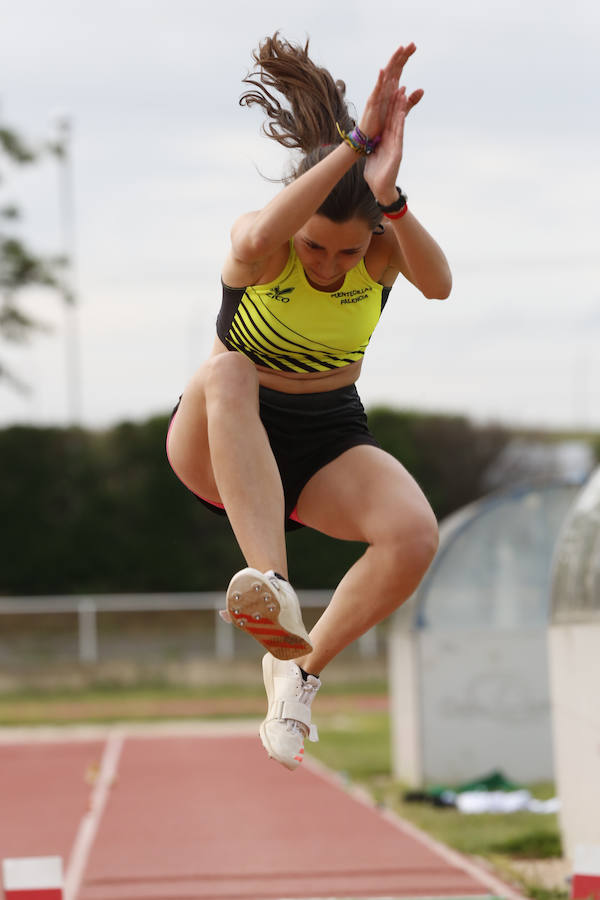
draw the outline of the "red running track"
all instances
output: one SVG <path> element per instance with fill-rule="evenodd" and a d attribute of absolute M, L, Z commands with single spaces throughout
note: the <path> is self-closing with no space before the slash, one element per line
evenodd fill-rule
<path fill-rule="evenodd" d="M 257 736 L 124 731 L 113 730 L 101 740 L 88 737 L 24 743 L 0 743 L 0 858 L 39 855 L 61 855 L 66 868 L 65 900 L 281 900 L 285 898 L 393 898 L 501 896 L 519 900 L 519 895 L 462 857 L 449 851 L 389 814 L 383 814 L 359 798 L 309 758 L 294 774 L 267 758 Z"/>

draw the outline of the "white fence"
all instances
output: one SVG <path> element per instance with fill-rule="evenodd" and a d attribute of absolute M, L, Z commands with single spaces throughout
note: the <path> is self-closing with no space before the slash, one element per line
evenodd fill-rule
<path fill-rule="evenodd" d="M 37 614 L 76 614 L 78 619 L 78 659 L 84 663 L 96 663 L 99 658 L 97 614 L 105 612 L 123 612 L 178 611 L 191 610 L 206 611 L 214 610 L 214 654 L 218 660 L 228 660 L 234 657 L 234 627 L 224 622 L 217 613 L 225 606 L 225 592 L 182 592 L 177 593 L 125 594 L 89 594 L 83 595 L 0 597 L 0 614 L 18 615 Z M 325 608 L 331 598 L 331 592 L 320 590 L 299 591 L 300 604 L 304 608 Z M 360 656 L 364 658 L 374 658 L 377 654 L 377 640 L 375 628 L 359 639 L 358 645 Z"/>

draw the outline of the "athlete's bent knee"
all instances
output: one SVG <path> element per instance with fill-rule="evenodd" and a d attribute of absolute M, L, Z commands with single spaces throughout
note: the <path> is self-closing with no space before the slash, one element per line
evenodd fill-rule
<path fill-rule="evenodd" d="M 437 551 L 439 544 L 439 535 L 438 524 L 432 512 L 430 515 L 422 517 L 420 521 L 416 523 L 411 542 L 413 552 L 417 557 L 421 564 L 424 573 L 431 563 Z"/>
<path fill-rule="evenodd" d="M 233 401 L 251 395 L 257 396 L 258 382 L 258 377 L 255 366 L 248 358 L 237 352 L 218 353 L 207 361 L 205 375 L 205 387 L 207 402 L 215 401 L 226 399 L 229 404 Z"/>
<path fill-rule="evenodd" d="M 415 571 L 425 572 L 433 560 L 439 544 L 439 535 L 437 521 L 430 507 L 415 511 L 412 515 L 399 517 L 394 523 L 390 523 L 387 541 L 392 544 L 396 557 L 403 557 Z"/>

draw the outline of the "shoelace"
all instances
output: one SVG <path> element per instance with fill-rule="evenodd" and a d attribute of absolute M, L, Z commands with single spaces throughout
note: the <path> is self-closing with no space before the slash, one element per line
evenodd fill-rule
<path fill-rule="evenodd" d="M 276 576 L 271 576 L 267 579 L 276 592 L 277 593 L 281 593 L 283 589 L 284 582 Z"/>
<path fill-rule="evenodd" d="M 310 706 L 313 698 L 320 686 L 303 680 L 301 687 L 301 692 L 297 701 Z M 307 737 L 309 733 L 309 728 L 303 723 L 295 719 L 286 719 L 286 727 L 289 732 L 299 734 L 303 737 Z"/>
<path fill-rule="evenodd" d="M 319 685 L 312 683 L 307 680 L 305 681 L 303 680 L 301 687 L 302 693 L 300 697 L 298 698 L 300 702 L 310 705 L 312 701 L 313 695 L 318 691 Z"/>
<path fill-rule="evenodd" d="M 308 727 L 299 721 L 294 719 L 286 719 L 286 725 L 287 731 L 291 733 L 295 733 L 299 734 L 302 738 L 306 738 L 309 732 Z"/>

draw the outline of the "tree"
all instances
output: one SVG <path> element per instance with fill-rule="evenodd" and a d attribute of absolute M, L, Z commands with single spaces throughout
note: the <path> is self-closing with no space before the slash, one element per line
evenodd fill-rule
<path fill-rule="evenodd" d="M 60 273 L 66 262 L 65 257 L 44 257 L 33 251 L 16 233 L 15 225 L 21 218 L 21 212 L 18 206 L 0 196 L 0 337 L 6 340 L 23 342 L 35 331 L 46 330 L 46 326 L 29 316 L 19 304 L 20 294 L 25 288 L 38 285 L 59 290 L 65 299 L 72 300 L 65 289 Z M 0 124 L 0 192 L 5 185 L 4 167 L 30 165 L 36 163 L 46 151 L 60 156 L 62 149 L 60 143 L 46 146 L 36 151 L 13 129 Z M 0 381 L 7 381 L 18 389 L 27 390 L 26 385 L 5 366 L 0 358 Z"/>
<path fill-rule="evenodd" d="M 511 431 L 499 425 L 475 425 L 466 416 L 431 414 L 395 410 L 381 407 L 369 411 L 370 427 L 383 448 L 402 462 L 424 490 L 437 516 L 441 519 L 463 506 L 477 499 L 489 490 L 485 480 L 487 472 L 511 439 Z"/>

